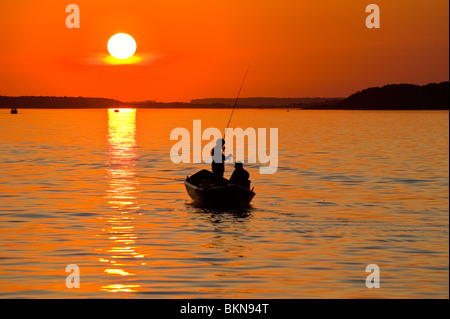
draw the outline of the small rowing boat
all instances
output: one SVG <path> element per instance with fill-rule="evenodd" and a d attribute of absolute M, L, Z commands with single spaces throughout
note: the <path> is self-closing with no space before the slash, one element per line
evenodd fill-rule
<path fill-rule="evenodd" d="M 228 180 L 224 179 L 217 185 L 212 182 L 214 181 L 212 172 L 205 170 L 203 170 L 189 177 L 188 176 L 184 182 L 187 192 L 196 206 L 206 208 L 239 208 L 248 207 L 255 195 L 254 191 L 240 185 L 228 184 Z"/>

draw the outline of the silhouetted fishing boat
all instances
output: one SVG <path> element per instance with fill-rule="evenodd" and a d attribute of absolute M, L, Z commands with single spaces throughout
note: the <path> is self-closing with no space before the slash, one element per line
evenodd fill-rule
<path fill-rule="evenodd" d="M 11 114 L 18 114 L 18 112 L 16 108 L 12 108 L 11 110 Z"/>
<path fill-rule="evenodd" d="M 185 187 L 189 195 L 193 200 L 195 205 L 199 207 L 210 208 L 241 208 L 248 207 L 256 194 L 250 188 L 250 181 L 247 181 L 246 187 L 235 184 L 229 184 L 228 180 L 224 178 L 220 181 L 215 180 L 213 173 L 207 170 L 201 170 L 184 181 Z M 223 136 L 225 137 L 237 104 L 244 83 L 248 72 L 248 67 L 243 79 Z"/>
<path fill-rule="evenodd" d="M 228 180 L 224 179 L 218 186 L 213 183 L 213 175 L 211 171 L 203 170 L 189 177 L 188 176 L 184 182 L 187 192 L 194 202 L 195 206 L 206 208 L 237 208 L 248 207 L 255 195 L 254 191 L 238 185 L 232 185 L 228 184 Z"/>

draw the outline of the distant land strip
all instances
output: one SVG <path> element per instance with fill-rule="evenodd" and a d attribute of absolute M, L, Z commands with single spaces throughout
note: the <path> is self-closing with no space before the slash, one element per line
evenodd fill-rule
<path fill-rule="evenodd" d="M 317 110 L 321 109 L 348 110 L 449 110 L 449 81 L 438 83 L 432 83 L 422 86 L 410 84 L 395 84 L 378 87 L 369 88 L 355 93 L 346 98 L 241 98 L 238 102 L 238 108 L 265 109 L 271 109 L 284 108 Z M 30 96 L 0 96 L 0 108 L 52 108 L 57 109 L 116 108 L 124 107 L 143 108 L 199 108 L 222 109 L 233 108 L 234 98 L 218 98 L 196 99 L 189 103 L 183 102 L 167 102 L 145 101 L 125 102 L 104 98 L 80 97 Z"/>

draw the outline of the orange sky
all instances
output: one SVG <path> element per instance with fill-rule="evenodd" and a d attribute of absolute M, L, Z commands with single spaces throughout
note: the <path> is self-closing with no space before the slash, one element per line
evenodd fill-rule
<path fill-rule="evenodd" d="M 422 84 L 449 80 L 449 0 L 376 0 L 372 1 L 350 0 L 244 0 L 161 0 L 157 1 L 143 0 L 67 0 L 15 0 L 0 2 L 1 19 L 0 24 L 0 95 L 38 95 L 110 97 L 128 101 L 138 100 L 181 101 L 206 97 L 235 97 L 246 68 L 251 65 L 242 96 L 291 97 L 342 97 L 370 86 L 377 86 L 393 83 L 409 83 Z M 110 65 L 101 60 L 108 55 L 106 46 L 109 37 L 122 31 L 133 36 L 137 43 L 137 55 L 143 57 L 142 62 L 130 65 Z M 379 4 L 381 11 L 381 30 L 368 30 L 365 25 L 365 6 L 371 3 Z M 81 12 L 81 29 L 68 29 L 65 25 L 66 16 L 65 7 L 71 3 L 79 4 Z"/>

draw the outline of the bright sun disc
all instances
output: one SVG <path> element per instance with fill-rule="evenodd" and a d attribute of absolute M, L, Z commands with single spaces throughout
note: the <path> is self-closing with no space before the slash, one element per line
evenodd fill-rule
<path fill-rule="evenodd" d="M 126 59 L 130 57 L 135 53 L 136 49 L 136 43 L 134 39 L 130 35 L 123 33 L 118 33 L 111 37 L 108 42 L 107 47 L 110 54 L 114 57 L 118 59 Z"/>

